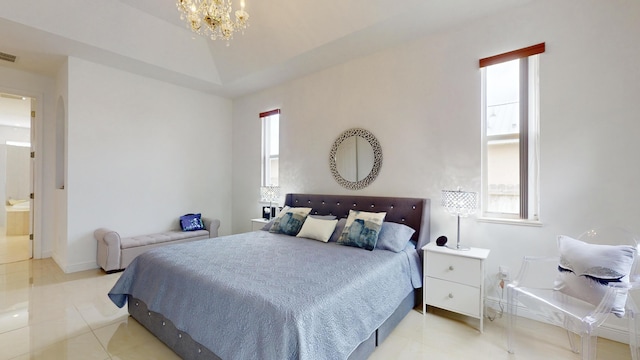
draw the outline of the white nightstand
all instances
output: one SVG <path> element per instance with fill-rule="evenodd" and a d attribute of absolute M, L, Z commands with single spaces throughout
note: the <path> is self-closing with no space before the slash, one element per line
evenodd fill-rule
<path fill-rule="evenodd" d="M 485 275 L 484 262 L 489 255 L 490 249 L 472 248 L 466 251 L 456 250 L 438 246 L 434 243 L 430 243 L 423 247 L 424 253 L 423 311 L 425 314 L 427 305 L 433 306 L 479 319 L 480 323 L 479 330 L 483 333 L 484 291 L 484 279 Z"/>
<path fill-rule="evenodd" d="M 252 231 L 261 230 L 264 226 L 266 224 L 271 220 L 260 218 L 254 218 L 256 219 L 251 219 L 251 223 Z"/>

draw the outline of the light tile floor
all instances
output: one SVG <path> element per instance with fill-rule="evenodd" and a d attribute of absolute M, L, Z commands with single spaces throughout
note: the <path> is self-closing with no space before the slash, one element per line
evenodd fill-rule
<path fill-rule="evenodd" d="M 23 261 L 0 266 L 0 359 L 179 359 L 175 354 L 128 315 L 125 309 L 119 309 L 111 303 L 106 295 L 121 273 L 106 275 L 100 269 L 65 275 L 51 259 Z M 371 356 L 371 360 L 394 359 L 580 359 L 579 355 L 569 351 L 565 333 L 557 328 L 524 319 L 519 322 L 522 328 L 517 354 L 508 354 L 505 347 L 504 318 L 485 322 L 485 332 L 481 335 L 474 327 L 477 321 L 432 308 L 425 316 L 416 311 L 411 311 L 390 336 Z M 598 343 L 598 359 L 630 359 L 628 345 L 600 339 Z"/>
<path fill-rule="evenodd" d="M 6 236 L 5 228 L 0 227 L 0 264 L 4 264 L 14 262 L 26 260 L 30 258 L 29 247 L 29 242 L 28 235 L 18 236 Z"/>

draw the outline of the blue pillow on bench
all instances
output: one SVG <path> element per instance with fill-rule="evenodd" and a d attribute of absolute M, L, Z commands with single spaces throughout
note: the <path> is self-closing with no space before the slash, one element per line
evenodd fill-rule
<path fill-rule="evenodd" d="M 187 214 L 180 217 L 180 226 L 183 231 L 189 231 L 204 230 L 205 228 L 203 223 L 201 219 L 201 213 L 195 214 Z"/>

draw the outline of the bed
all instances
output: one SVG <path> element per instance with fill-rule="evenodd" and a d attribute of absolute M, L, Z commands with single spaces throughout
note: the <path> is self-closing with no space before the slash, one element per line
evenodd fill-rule
<path fill-rule="evenodd" d="M 158 248 L 138 256 L 123 273 L 108 295 L 117 306 L 128 304 L 129 314 L 183 358 L 194 359 L 366 359 L 414 306 L 419 301 L 422 273 L 419 249 L 429 241 L 429 219 L 430 203 L 428 199 L 304 194 L 286 194 L 285 206 L 312 208 L 310 216 L 334 215 L 339 219 L 347 217 L 349 211 L 386 212 L 384 221 L 408 226 L 415 230 L 408 245 L 400 251 L 378 250 L 368 251 L 360 248 L 296 237 L 262 230 Z"/>

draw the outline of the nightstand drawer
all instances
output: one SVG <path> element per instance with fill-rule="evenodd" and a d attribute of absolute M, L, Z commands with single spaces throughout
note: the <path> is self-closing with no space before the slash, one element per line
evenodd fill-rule
<path fill-rule="evenodd" d="M 478 275 L 482 273 L 481 261 L 477 259 L 432 252 L 426 252 L 426 272 L 427 276 L 431 277 L 468 285 L 476 287 L 480 287 L 480 279 Z"/>
<path fill-rule="evenodd" d="M 425 286 L 425 302 L 429 305 L 449 310 L 470 316 L 476 317 L 480 317 L 480 288 L 456 283 L 449 282 L 438 279 L 427 277 Z"/>

